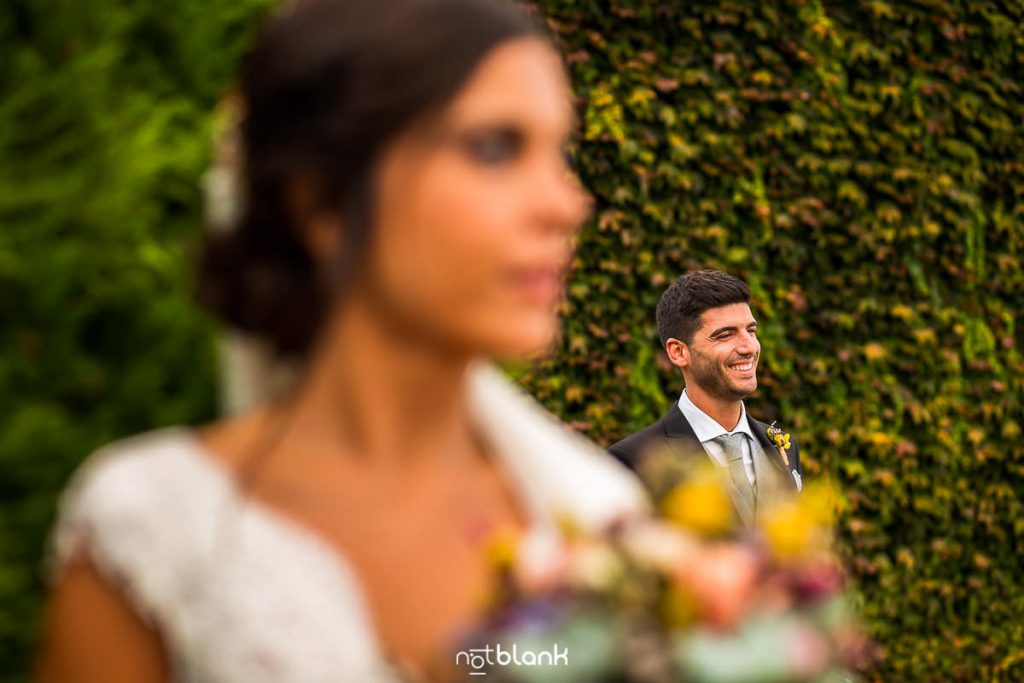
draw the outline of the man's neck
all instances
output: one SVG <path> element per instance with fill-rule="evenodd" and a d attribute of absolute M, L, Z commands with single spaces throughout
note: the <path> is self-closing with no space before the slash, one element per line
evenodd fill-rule
<path fill-rule="evenodd" d="M 741 400 L 725 400 L 712 396 L 696 384 L 688 383 L 685 390 L 687 396 L 693 404 L 730 433 L 737 427 L 742 414 L 743 407 Z"/>

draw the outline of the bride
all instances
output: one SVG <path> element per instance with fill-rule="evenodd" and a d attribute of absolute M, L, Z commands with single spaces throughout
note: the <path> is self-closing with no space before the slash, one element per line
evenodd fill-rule
<path fill-rule="evenodd" d="M 566 430 L 500 375 L 490 360 L 526 358 L 546 349 L 556 337 L 563 280 L 589 202 L 563 161 L 573 118 L 566 75 L 552 44 L 518 10 L 490 0 L 297 0 L 269 22 L 258 37 L 242 80 L 245 209 L 237 228 L 205 245 L 200 272 L 201 299 L 225 322 L 267 341 L 280 359 L 300 367 L 299 377 L 286 394 L 234 417 L 202 428 L 172 427 L 115 443 L 89 458 L 65 493 L 54 537 L 54 579 L 37 681 L 368 682 L 446 678 L 453 674 L 449 648 L 478 615 L 492 579 L 484 550 L 497 533 L 552 534 L 563 516 L 592 529 L 647 507 L 640 488 L 627 472 Z"/>

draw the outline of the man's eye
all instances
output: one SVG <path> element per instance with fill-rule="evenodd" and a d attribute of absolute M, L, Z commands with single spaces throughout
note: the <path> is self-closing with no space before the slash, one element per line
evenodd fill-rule
<path fill-rule="evenodd" d="M 484 132 L 471 136 L 465 140 L 465 148 L 473 159 L 479 163 L 490 166 L 503 164 L 514 160 L 519 154 L 523 145 L 523 138 L 518 132 L 510 130 Z"/>

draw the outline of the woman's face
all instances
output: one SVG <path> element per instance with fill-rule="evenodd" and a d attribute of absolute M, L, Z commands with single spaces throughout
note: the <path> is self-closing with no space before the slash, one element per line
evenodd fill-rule
<path fill-rule="evenodd" d="M 497 46 L 483 60 L 438 118 L 398 138 L 382 155 L 378 172 L 374 231 L 358 291 L 371 298 L 372 309 L 384 316 L 396 335 L 411 344 L 435 344 L 454 352 L 518 358 L 548 348 L 558 330 L 557 307 L 563 296 L 563 279 L 572 255 L 572 242 L 588 212 L 589 200 L 566 165 L 564 151 L 574 123 L 568 83 L 557 53 L 541 39 L 523 38 Z"/>

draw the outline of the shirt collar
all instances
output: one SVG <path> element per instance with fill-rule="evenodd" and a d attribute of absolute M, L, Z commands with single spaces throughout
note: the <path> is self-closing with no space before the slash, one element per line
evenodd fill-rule
<path fill-rule="evenodd" d="M 678 402 L 678 406 L 700 442 L 704 443 L 720 436 L 735 433 L 744 433 L 751 439 L 755 438 L 750 426 L 744 406 L 741 401 L 741 416 L 735 428 L 730 432 L 723 427 L 693 403 L 684 389 Z"/>

